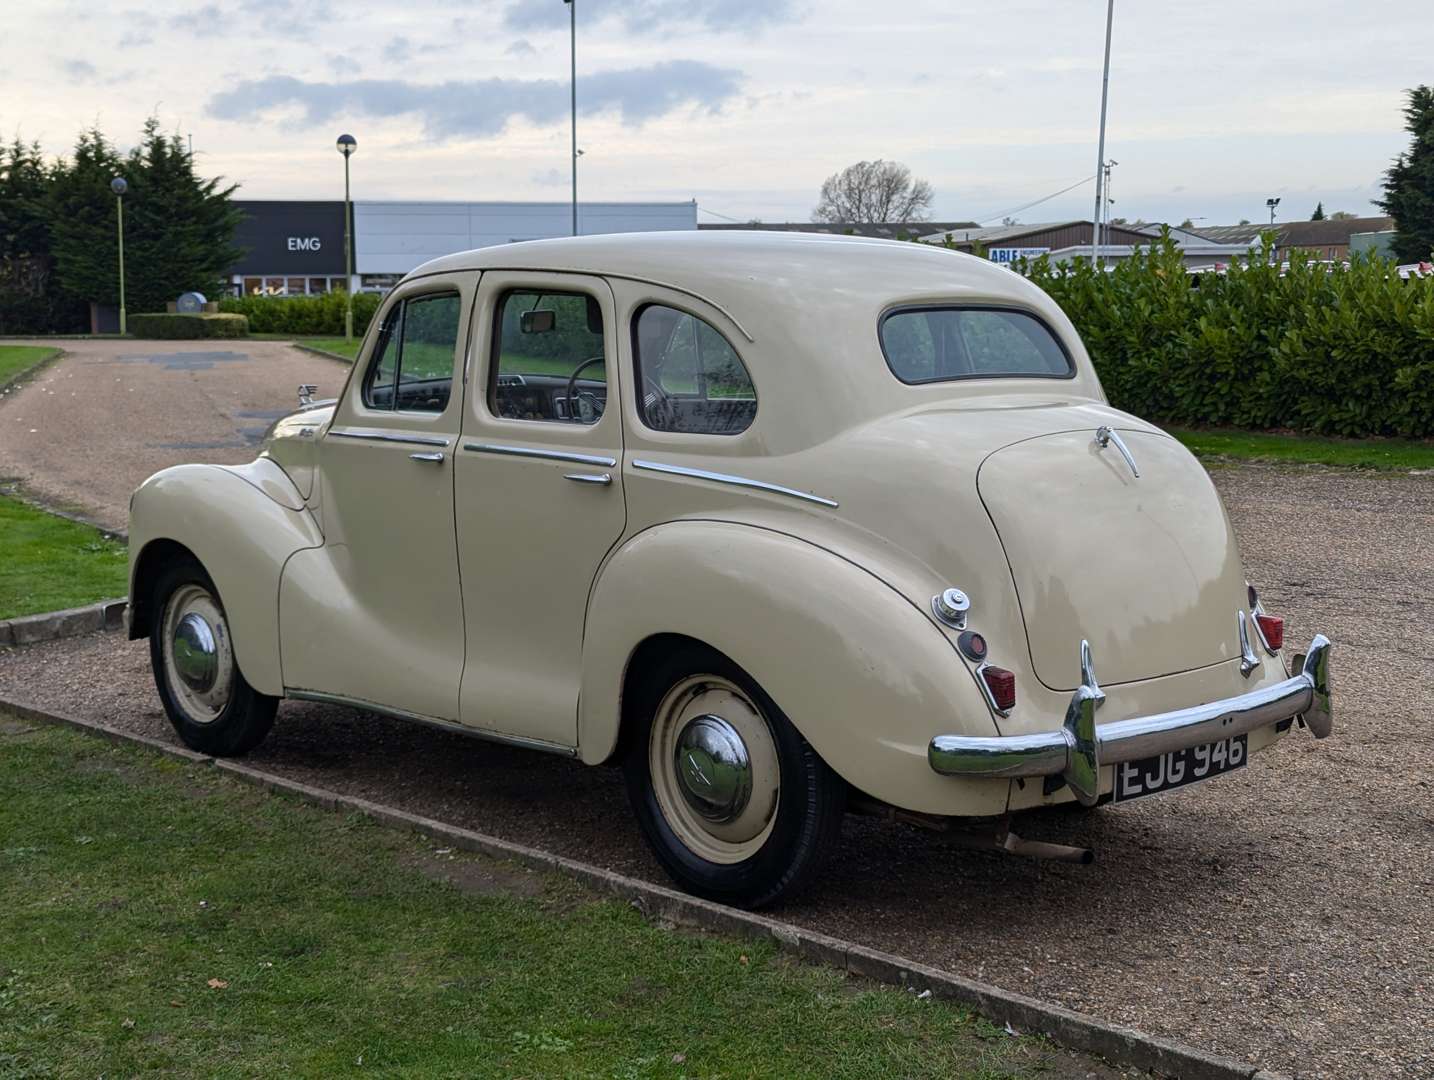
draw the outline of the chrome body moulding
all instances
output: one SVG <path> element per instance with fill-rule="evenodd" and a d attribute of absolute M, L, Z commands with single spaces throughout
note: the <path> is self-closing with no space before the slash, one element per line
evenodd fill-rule
<path fill-rule="evenodd" d="M 633 468 L 699 479 L 778 494 L 832 508 L 840 506 L 837 501 L 807 492 L 767 482 L 741 476 L 638 459 L 632 461 Z"/>
<path fill-rule="evenodd" d="M 462 445 L 465 451 L 557 461 L 611 468 L 618 464 L 612 457 L 532 447 L 500 444 L 480 443 L 466 443 Z"/>
<path fill-rule="evenodd" d="M 570 757 L 577 757 L 577 748 L 542 740 L 484 730 L 454 722 L 431 717 L 361 699 L 325 692 L 286 687 L 284 693 L 286 698 L 347 706 L 478 738 L 488 741 Z"/>
<path fill-rule="evenodd" d="M 389 442 L 411 445 L 447 447 L 450 441 L 444 437 L 403 434 L 367 429 L 339 428 L 330 428 L 328 433 L 331 437 Z"/>
<path fill-rule="evenodd" d="M 1239 735 L 1298 716 L 1319 740 L 1332 733 L 1330 681 L 1330 640 L 1316 634 L 1297 674 L 1280 682 L 1239 695 L 1181 709 L 1097 725 L 1094 716 L 1106 697 L 1096 680 L 1087 642 L 1082 642 L 1082 682 L 1070 699 L 1063 726 L 1059 730 L 1028 735 L 985 737 L 939 735 L 931 740 L 927 756 L 932 769 L 944 775 L 975 778 L 1062 777 L 1084 805 L 1093 805 L 1098 797 L 1101 766 L 1146 758 Z"/>

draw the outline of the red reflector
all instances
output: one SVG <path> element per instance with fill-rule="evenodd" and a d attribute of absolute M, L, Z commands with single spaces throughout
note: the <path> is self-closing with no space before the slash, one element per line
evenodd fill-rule
<path fill-rule="evenodd" d="M 1277 651 L 1282 647 L 1283 639 L 1283 618 L 1262 613 L 1257 613 L 1255 617 L 1265 641 L 1271 650 Z"/>
<path fill-rule="evenodd" d="M 1016 698 L 1015 673 L 1005 669 L 989 665 L 982 668 L 980 673 L 997 707 L 1003 711 L 1009 711 L 1015 706 Z"/>

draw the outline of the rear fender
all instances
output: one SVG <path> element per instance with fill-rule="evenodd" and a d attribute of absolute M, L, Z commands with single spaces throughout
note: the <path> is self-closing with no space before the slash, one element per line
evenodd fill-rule
<path fill-rule="evenodd" d="M 1003 813 L 1009 786 L 1005 780 L 954 780 L 931 771 L 926 754 L 932 736 L 945 731 L 997 734 L 970 669 L 930 618 L 880 579 L 831 552 L 785 534 L 754 526 L 710 521 L 681 521 L 654 527 L 631 539 L 605 563 L 590 599 L 585 637 L 579 719 L 580 756 L 591 764 L 608 759 L 619 744 L 624 686 L 643 672 L 628 667 L 644 642 L 664 633 L 696 639 L 720 651 L 753 676 L 836 773 L 868 795 L 903 808 L 932 813 L 972 816 Z"/>
<path fill-rule="evenodd" d="M 278 610 L 279 582 L 284 563 L 296 551 L 323 545 L 323 536 L 283 471 L 275 463 L 261 459 L 249 466 L 232 468 L 210 465 L 182 465 L 161 471 L 144 482 L 130 500 L 130 637 L 147 637 L 157 613 L 150 610 L 150 594 L 156 574 L 184 549 L 199 561 L 215 584 L 226 613 L 237 663 L 246 680 L 262 694 L 281 695 L 284 687 L 280 662 Z"/>

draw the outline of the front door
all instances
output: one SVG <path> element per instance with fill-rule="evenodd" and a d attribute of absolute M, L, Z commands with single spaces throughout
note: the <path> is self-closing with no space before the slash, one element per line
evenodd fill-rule
<path fill-rule="evenodd" d="M 361 354 L 331 423 L 316 449 L 320 488 L 318 508 L 325 538 L 323 547 L 297 553 L 286 566 L 281 587 L 281 647 L 287 689 L 327 694 L 421 716 L 456 721 L 464 650 L 464 627 L 454 523 L 453 467 L 463 405 L 462 370 L 477 273 L 421 278 L 395 289 L 378 315 L 379 329 Z"/>
<path fill-rule="evenodd" d="M 603 279 L 573 274 L 487 272 L 482 279 L 476 311 L 475 360 L 455 463 L 455 497 L 468 647 L 460 701 L 461 722 L 487 731 L 565 746 L 575 746 L 584 619 L 589 591 L 601 561 L 624 530 L 617 340 L 612 292 Z"/>

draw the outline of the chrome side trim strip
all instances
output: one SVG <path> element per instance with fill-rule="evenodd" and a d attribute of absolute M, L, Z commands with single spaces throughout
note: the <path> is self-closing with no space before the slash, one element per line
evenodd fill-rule
<path fill-rule="evenodd" d="M 333 437 L 390 442 L 412 445 L 447 447 L 450 442 L 447 438 L 417 435 L 403 435 L 369 429 L 339 429 L 330 427 L 328 434 Z"/>
<path fill-rule="evenodd" d="M 1094 715 L 1104 697 L 1083 654 L 1083 682 L 1071 698 L 1065 725 L 1058 730 L 1018 736 L 977 737 L 946 735 L 935 736 L 928 747 L 928 761 L 935 772 L 958 777 L 992 777 L 1063 776 L 1083 803 L 1092 804 L 1097 798 L 1101 767 L 1219 741 L 1300 715 L 1315 738 L 1323 739 L 1333 731 L 1330 698 L 1330 641 L 1323 635 L 1315 635 L 1299 673 L 1286 680 L 1239 695 L 1186 708 L 1096 726 Z"/>
<path fill-rule="evenodd" d="M 512 445 L 481 443 L 465 443 L 462 448 L 467 451 L 559 461 L 605 467 L 616 467 L 617 461 L 611 457 Z"/>
<path fill-rule="evenodd" d="M 397 719 L 418 723 L 438 729 L 476 737 L 488 741 L 570 757 L 577 757 L 577 749 L 548 741 L 488 731 L 347 696 L 325 692 L 285 687 L 284 696 L 291 699 L 346 706 L 373 712 Z"/>
<path fill-rule="evenodd" d="M 810 493 L 746 477 L 644 460 L 632 460 L 634 468 L 688 477 L 779 494 L 833 508 L 840 506 L 837 501 Z"/>

